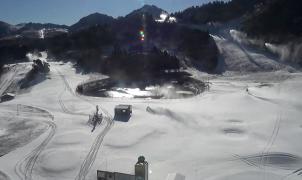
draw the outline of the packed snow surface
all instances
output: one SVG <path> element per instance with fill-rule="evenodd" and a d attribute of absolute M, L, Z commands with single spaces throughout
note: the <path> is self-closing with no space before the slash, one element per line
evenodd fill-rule
<path fill-rule="evenodd" d="M 176 179 L 203 180 L 297 180 L 302 178 L 302 146 L 301 142 L 302 130 L 302 73 L 293 67 L 277 60 L 269 55 L 257 50 L 250 48 L 236 38 L 246 38 L 228 28 L 211 34 L 220 50 L 221 58 L 222 75 L 209 75 L 192 69 L 188 70 L 198 80 L 209 80 L 210 90 L 188 99 L 131 99 L 123 97 L 110 98 L 94 97 L 87 97 L 77 94 L 75 90 L 78 84 L 99 78 L 94 75 L 77 73 L 71 63 L 62 63 L 50 62 L 50 73 L 47 79 L 34 86 L 29 90 L 18 94 L 14 100 L 6 102 L 0 104 L 0 140 L 5 145 L 4 141 L 8 133 L 13 133 L 9 124 L 20 124 L 20 121 L 27 120 L 32 126 L 33 136 L 9 151 L 0 158 L 0 179 L 23 180 L 96 180 L 96 170 L 103 170 L 133 174 L 138 155 L 144 155 L 149 163 L 149 180 Z M 114 107 L 119 104 L 129 104 L 133 106 L 133 113 L 129 122 L 123 122 L 113 121 Z M 0 79 L 0 94 L 4 92 L 21 72 L 25 65 L 17 64 Z M 103 122 L 91 133 L 92 127 L 87 124 L 89 115 L 93 113 L 96 105 L 100 105 L 100 110 L 104 116 Z M 46 53 L 37 55 L 29 54 L 29 59 L 41 58 L 47 59 Z M 31 129 L 27 125 L 25 130 L 20 130 L 17 134 L 25 134 Z M 133 93 L 139 93 L 134 89 L 127 89 Z"/>
<path fill-rule="evenodd" d="M 202 80 L 210 78 L 211 87 L 209 91 L 195 97 L 186 99 L 173 99 L 167 100 L 87 97 L 76 94 L 75 89 L 78 84 L 89 79 L 90 75 L 77 74 L 72 65 L 52 62 L 49 78 L 31 88 L 29 92 L 19 94 L 14 100 L 0 104 L 1 123 L 18 123 L 20 118 L 32 120 L 47 127 L 38 138 L 34 138 L 26 144 L 6 154 L 0 158 L 0 179 L 35 179 L 39 180 L 82 179 L 92 180 L 96 179 L 96 169 L 128 173 L 134 173 L 134 165 L 138 156 L 144 155 L 150 166 L 150 180 L 157 180 L 169 178 L 176 174 L 184 175 L 187 180 L 205 179 L 212 180 L 262 180 L 301 179 L 302 157 L 302 147 L 301 143 L 302 129 L 302 104 L 300 100 L 302 96 L 302 74 L 282 71 L 251 73 L 236 75 L 212 76 L 191 71 L 195 78 Z M 128 123 L 116 122 L 112 123 L 111 118 L 114 112 L 114 106 L 120 104 L 133 104 L 133 115 Z M 87 125 L 88 117 L 95 110 L 95 105 L 99 105 L 106 118 L 102 124 L 92 133 L 91 127 Z M 8 130 L 3 124 L 0 129 L 0 138 L 3 139 Z M 15 109 L 18 104 L 26 108 Z"/>

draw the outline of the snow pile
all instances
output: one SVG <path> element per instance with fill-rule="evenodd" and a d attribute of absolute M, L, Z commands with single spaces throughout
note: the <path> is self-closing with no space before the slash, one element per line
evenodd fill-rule
<path fill-rule="evenodd" d="M 170 23 L 176 23 L 177 21 L 176 17 L 173 17 L 166 13 L 162 13 L 160 16 L 160 19 L 155 20 L 156 22 L 163 23 L 165 22 Z"/>

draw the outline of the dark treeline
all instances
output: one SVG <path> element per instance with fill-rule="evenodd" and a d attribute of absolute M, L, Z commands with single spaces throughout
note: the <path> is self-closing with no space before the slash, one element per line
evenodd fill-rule
<path fill-rule="evenodd" d="M 3 71 L 4 64 L 1 62 L 0 63 L 0 76 Z"/>
<path fill-rule="evenodd" d="M 43 39 L 19 37 L 3 39 L 0 40 L 0 60 L 19 59 L 25 58 L 26 53 L 32 51 L 42 51 L 46 50 L 56 59 L 62 60 L 63 59 L 75 61 L 79 67 L 85 71 L 95 71 L 105 73 L 110 73 L 120 71 L 132 73 L 135 71 L 140 72 L 144 71 L 149 74 L 153 71 L 157 73 L 166 69 L 176 69 L 180 67 L 180 58 L 186 58 L 186 61 L 192 61 L 186 65 L 197 65 L 206 71 L 213 71 L 217 64 L 218 51 L 213 39 L 208 32 L 193 29 L 177 24 L 161 23 L 157 23 L 152 14 L 138 11 L 126 17 L 120 17 L 112 21 L 107 17 L 109 23 L 103 23 L 86 27 L 87 23 L 91 22 L 89 17 L 92 17 L 93 23 L 100 14 L 95 14 L 79 21 L 85 24 L 83 29 L 79 28 L 75 31 L 54 36 Z M 133 51 L 132 49 L 138 45 L 147 46 L 143 51 Z M 144 43 L 140 39 L 140 30 L 144 30 L 146 35 Z M 124 53 L 116 55 L 116 47 L 120 47 Z M 29 24 L 28 28 L 39 26 L 41 24 Z"/>
<path fill-rule="evenodd" d="M 48 23 L 43 24 L 41 23 L 35 23 L 29 22 L 31 23 L 26 23 L 15 25 L 13 25 L 0 21 L 0 38 L 2 38 L 8 36 L 20 35 L 20 34 L 31 31 L 38 31 L 42 29 L 51 29 L 55 28 L 64 29 L 68 29 L 69 27 L 65 25 L 60 25 Z"/>
<path fill-rule="evenodd" d="M 131 72 L 137 67 L 142 67 L 140 63 L 147 64 L 153 63 L 156 67 L 159 61 L 164 68 L 166 63 L 170 63 L 168 53 L 161 54 L 159 48 L 167 49 L 172 51 L 173 56 L 178 53 L 188 57 L 203 66 L 206 71 L 211 71 L 216 67 L 217 61 L 217 48 L 209 33 L 180 26 L 176 24 L 156 23 L 151 15 L 145 14 L 144 23 L 140 14 L 118 19 L 112 25 L 97 25 L 87 29 L 47 39 L 47 48 L 52 54 L 66 58 L 75 59 L 80 67 L 82 67 L 86 70 L 90 70 L 102 72 L 111 72 L 110 68 L 116 70 L 115 65 L 119 67 L 120 71 L 123 71 L 123 68 Z M 134 53 L 130 49 L 138 44 L 147 44 L 148 47 L 146 52 Z M 118 57 L 112 52 L 116 47 L 120 47 L 125 52 L 122 56 Z M 146 41 L 143 43 L 140 40 L 139 31 L 144 29 L 146 36 Z M 155 71 L 159 68 L 150 68 L 150 64 L 145 71 L 153 70 Z M 153 48 L 158 50 L 157 54 L 149 50 Z M 118 58 L 123 59 L 121 62 L 117 61 Z M 171 59 L 177 59 L 175 56 Z M 129 66 L 135 66 L 133 69 Z M 145 24 L 144 28 L 141 24 Z M 140 59 L 139 63 L 136 59 Z M 140 68 L 136 68 L 138 71 Z"/>
<path fill-rule="evenodd" d="M 243 24 L 243 30 L 247 32 L 251 36 L 263 38 L 271 42 L 282 42 L 294 40 L 298 37 L 301 37 L 302 33 L 302 9 L 301 11 L 302 4 L 302 0 L 267 0 L 266 3 L 261 4 L 258 10 L 253 13 Z"/>
<path fill-rule="evenodd" d="M 42 51 L 46 49 L 46 44 L 39 39 L 25 38 L 19 38 L 15 39 L 10 39 L 0 40 L 0 62 L 4 63 L 13 63 L 17 62 L 24 61 L 24 57 L 25 59 L 28 52 L 37 51 Z"/>
<path fill-rule="evenodd" d="M 190 58 L 195 62 L 201 63 L 205 70 L 212 71 L 216 67 L 218 50 L 215 43 L 211 37 L 210 37 L 208 32 L 197 30 L 191 29 L 177 24 L 163 23 L 156 23 L 151 15 L 145 15 L 145 22 L 146 26 L 145 31 L 147 41 L 155 44 L 160 47 L 167 49 Z M 118 22 L 115 27 L 116 32 L 122 40 L 121 41 L 122 44 L 126 42 L 130 44 L 139 40 L 139 36 L 138 31 L 143 28 L 141 26 L 142 22 L 141 16 L 137 15 L 138 16 L 131 16 L 131 18 L 121 18 Z M 119 27 L 127 27 L 122 29 Z"/>
<path fill-rule="evenodd" d="M 174 14 L 179 20 L 179 21 L 184 23 L 201 24 L 205 24 L 209 22 L 220 22 L 222 23 L 233 19 L 238 18 L 249 12 L 253 10 L 255 5 L 264 1 L 266 0 L 232 0 L 228 2 L 220 1 L 216 1 L 205 4 L 201 6 L 195 6 L 187 9 L 181 12 L 178 12 Z"/>
<path fill-rule="evenodd" d="M 115 39 L 115 35 L 111 28 L 107 26 L 102 26 L 98 25 L 78 32 L 66 34 L 63 34 L 46 40 L 46 45 L 49 50 L 53 53 L 55 54 L 59 54 L 64 53 L 69 50 L 79 50 L 84 51 L 92 49 L 99 50 L 103 49 L 102 48 L 102 47 L 110 45 L 114 43 Z"/>
<path fill-rule="evenodd" d="M 301 9 L 302 5 L 302 0 L 232 0 L 227 2 L 221 1 L 215 1 L 199 6 L 192 7 L 180 12 L 173 14 L 178 18 L 179 22 L 187 24 L 205 24 L 211 22 L 219 22 L 223 23 L 234 19 L 242 17 L 242 30 L 246 32 L 250 36 L 264 39 L 270 42 L 280 43 L 294 40 L 301 37 L 302 33 L 302 13 Z"/>
<path fill-rule="evenodd" d="M 94 13 L 82 18 L 76 23 L 67 28 L 69 29 L 69 30 L 73 32 L 73 31 L 77 31 L 82 30 L 88 28 L 92 25 L 97 25 L 95 24 L 102 25 L 111 24 L 116 20 L 113 17 L 106 15 L 98 13 Z"/>
<path fill-rule="evenodd" d="M 10 25 L 4 22 L 0 21 L 0 37 L 6 36 L 10 34 L 11 32 L 11 30 Z"/>
<path fill-rule="evenodd" d="M 48 29 L 49 28 L 59 28 L 68 29 L 69 27 L 65 25 L 60 25 L 49 23 L 41 24 L 43 23 L 35 23 L 29 22 L 31 23 L 25 23 L 24 25 L 20 24 L 16 26 L 21 26 L 21 28 L 17 30 L 17 32 L 21 32 L 31 30 L 39 30 L 44 28 Z"/>
<path fill-rule="evenodd" d="M 179 70 L 180 66 L 179 60 L 174 56 L 169 55 L 167 52 L 163 52 L 158 49 L 154 47 L 147 53 L 129 53 L 121 49 L 117 45 L 114 50 L 111 56 L 105 59 L 101 66 L 101 72 L 115 76 L 123 77 L 127 76 L 133 78 L 142 78 L 142 76 L 149 77 L 157 74 L 162 73 L 166 70 Z"/>

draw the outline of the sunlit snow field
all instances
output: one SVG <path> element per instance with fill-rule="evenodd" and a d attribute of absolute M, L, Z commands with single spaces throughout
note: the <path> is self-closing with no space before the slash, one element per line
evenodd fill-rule
<path fill-rule="evenodd" d="M 50 62 L 50 73 L 45 80 L 25 91 L 21 91 L 14 100 L 0 103 L 0 149 L 5 149 L 5 154 L 0 159 L 0 179 L 11 180 L 23 179 L 50 180 L 82 179 L 91 180 L 96 180 L 96 170 L 105 170 L 133 174 L 137 156 L 144 155 L 150 166 L 149 179 L 154 180 L 163 180 L 171 173 L 178 173 L 183 175 L 189 180 L 294 180 L 302 179 L 302 146 L 301 142 L 302 132 L 302 73 L 289 66 L 243 46 L 231 40 L 229 35 L 219 34 L 212 34 L 224 61 L 225 72 L 221 75 L 209 75 L 193 69 L 187 69 L 196 79 L 210 82 L 210 89 L 200 95 L 184 99 L 139 99 L 123 97 L 107 98 L 82 96 L 74 92 L 77 85 L 97 77 L 97 74 L 77 74 L 71 63 Z M 133 114 L 128 123 L 111 120 L 114 115 L 114 107 L 119 104 L 129 104 L 133 106 Z M 17 77 L 24 75 L 25 67 L 31 65 L 23 63 L 15 66 L 0 81 L 0 93 Z M 101 125 L 91 132 L 92 127 L 87 124 L 89 115 L 93 113 L 97 104 L 105 118 Z M 24 140 L 16 144 L 8 143 L 5 139 L 20 138 Z M 25 122 L 24 130 L 14 126 Z"/>
<path fill-rule="evenodd" d="M 211 76 L 192 71 L 193 75 L 201 80 L 209 77 L 211 85 L 210 90 L 198 96 L 186 99 L 162 100 L 133 99 L 123 98 L 99 98 L 78 96 L 73 92 L 76 85 L 88 79 L 89 75 L 77 74 L 70 64 L 51 63 L 51 71 L 48 79 L 32 88 L 29 92 L 18 95 L 15 100 L 0 104 L 1 117 L 12 118 L 12 122 L 18 122 L 20 117 L 29 118 L 38 123 L 50 126 L 43 134 L 26 145 L 13 150 L 0 158 L 0 170 L 10 179 L 18 179 L 18 175 L 22 177 L 26 167 L 24 162 L 30 153 L 51 135 L 54 135 L 41 150 L 32 168 L 32 179 L 75 179 L 87 154 L 91 149 L 94 141 L 103 131 L 106 126 L 106 121 L 91 134 L 91 127 L 87 126 L 88 116 L 95 110 L 95 105 L 99 105 L 113 115 L 114 106 L 118 104 L 133 104 L 133 115 L 128 123 L 115 122 L 107 133 L 98 151 L 93 164 L 87 173 L 86 179 L 96 179 L 96 169 L 129 173 L 133 173 L 136 160 L 139 155 L 144 155 L 150 164 L 150 179 L 165 179 L 168 173 L 179 173 L 185 175 L 187 180 L 204 179 L 216 179 L 220 180 L 233 179 L 300 179 L 302 164 L 302 147 L 300 140 L 302 133 L 302 103 L 300 99 L 302 95 L 302 77 L 300 73 L 291 74 L 284 71 L 226 76 Z M 19 104 L 46 110 L 41 113 L 33 113 L 30 117 L 21 109 L 17 119 L 17 112 L 14 108 Z M 56 124 L 54 134 L 51 134 L 54 127 L 44 122 L 52 122 Z M 1 139 L 6 135 L 5 125 L 1 130 Z M 54 116 L 53 120 L 44 115 L 45 111 Z"/>

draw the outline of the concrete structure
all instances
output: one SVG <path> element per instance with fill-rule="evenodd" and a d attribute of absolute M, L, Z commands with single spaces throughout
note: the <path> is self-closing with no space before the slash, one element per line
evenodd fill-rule
<path fill-rule="evenodd" d="M 133 175 L 121 173 L 115 172 L 101 171 L 97 171 L 97 180 L 135 180 L 135 176 Z"/>
<path fill-rule="evenodd" d="M 145 157 L 144 156 L 140 156 L 138 159 L 138 161 L 135 165 L 135 180 L 148 180 L 148 163 L 149 162 L 145 161 Z"/>
<path fill-rule="evenodd" d="M 138 157 L 138 161 L 135 165 L 135 175 L 127 174 L 116 172 L 111 172 L 98 170 L 97 173 L 97 180 L 148 180 L 148 163 L 143 156 Z M 180 179 L 178 180 L 183 180 L 181 179 Z"/>
<path fill-rule="evenodd" d="M 2 95 L 0 99 L 0 102 L 8 101 L 14 99 L 15 98 L 15 94 L 11 93 L 6 93 Z"/>

